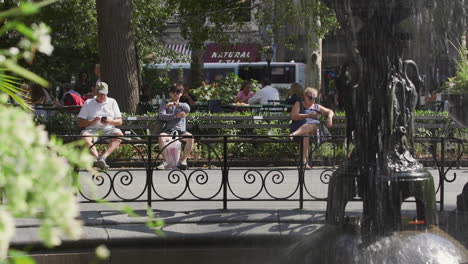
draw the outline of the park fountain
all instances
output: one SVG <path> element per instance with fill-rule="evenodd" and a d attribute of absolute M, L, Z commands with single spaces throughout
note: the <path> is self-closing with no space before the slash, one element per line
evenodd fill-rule
<path fill-rule="evenodd" d="M 338 80 L 338 84 L 343 86 L 347 119 L 347 137 L 354 145 L 354 152 L 333 174 L 328 190 L 327 219 L 328 227 L 318 234 L 299 243 L 290 254 L 289 263 L 299 263 L 307 262 L 316 263 L 468 263 L 468 256 L 466 248 L 437 228 L 437 217 L 433 177 L 414 157 L 414 137 L 413 116 L 423 83 L 415 62 L 402 59 L 407 35 L 402 25 L 412 14 L 427 6 L 430 1 L 384 0 L 327 0 L 327 4 L 335 10 L 339 21 L 348 38 L 350 60 L 343 68 L 347 78 Z M 415 200 L 417 214 L 412 221 L 402 221 L 401 204 L 410 197 Z M 362 217 L 346 217 L 345 212 L 347 202 L 361 197 L 363 205 Z M 324 255 L 325 248 L 328 253 Z"/>

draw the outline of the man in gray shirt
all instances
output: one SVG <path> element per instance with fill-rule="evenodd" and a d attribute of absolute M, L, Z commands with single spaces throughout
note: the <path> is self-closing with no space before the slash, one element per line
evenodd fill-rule
<path fill-rule="evenodd" d="M 183 170 L 187 169 L 187 159 L 191 152 L 194 141 L 192 134 L 186 131 L 186 117 L 190 111 L 190 106 L 186 103 L 179 102 L 180 99 L 184 90 L 182 84 L 179 83 L 172 87 L 169 93 L 170 97 L 170 102 L 168 103 L 163 102 L 160 108 L 159 115 L 159 119 L 165 122 L 165 126 L 158 140 L 160 150 L 164 148 L 166 141 L 170 139 L 169 135 L 175 131 L 184 136 L 181 140 L 185 143 L 185 147 L 179 161 L 177 168 Z M 161 165 L 156 168 L 160 169 L 165 169 L 167 165 L 166 159 Z M 163 152 L 163 157 L 165 158 Z"/>

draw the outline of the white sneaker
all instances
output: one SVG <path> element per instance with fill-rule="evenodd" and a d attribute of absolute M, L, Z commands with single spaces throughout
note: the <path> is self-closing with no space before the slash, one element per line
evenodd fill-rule
<path fill-rule="evenodd" d="M 165 170 L 168 166 L 167 162 L 164 162 L 162 163 L 155 168 L 158 170 Z"/>

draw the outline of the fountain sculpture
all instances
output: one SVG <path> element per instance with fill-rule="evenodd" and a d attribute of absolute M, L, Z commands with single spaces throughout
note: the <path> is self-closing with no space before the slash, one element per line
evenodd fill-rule
<path fill-rule="evenodd" d="M 417 12 L 423 1 L 393 0 L 327 0 L 327 4 L 335 10 L 338 20 L 346 32 L 347 30 L 350 60 L 344 67 L 337 84 L 347 86 L 343 88 L 347 118 L 347 132 L 348 142 L 353 142 L 354 148 L 352 155 L 335 171 L 330 182 L 327 207 L 327 224 L 337 227 L 334 242 L 322 244 L 334 247 L 325 259 L 321 257 L 319 263 L 463 263 L 468 261 L 467 250 L 447 237 L 442 238 L 440 230 L 435 226 L 437 219 L 434 184 L 432 176 L 414 157 L 414 140 L 413 115 L 423 83 L 415 62 L 402 59 L 407 35 L 403 30 L 401 25 L 413 12 Z M 409 229 L 402 221 L 401 208 L 402 202 L 411 197 L 415 198 L 417 215 Z M 348 202 L 359 196 L 363 203 L 362 219 L 349 218 L 345 217 L 345 209 Z M 320 238 L 333 237 L 329 227 L 327 233 Z M 442 251 L 451 253 L 443 255 Z"/>
<path fill-rule="evenodd" d="M 344 210 L 347 202 L 357 195 L 363 199 L 363 235 L 384 235 L 399 228 L 401 220 L 401 204 L 406 198 L 413 197 L 417 200 L 418 218 L 428 224 L 435 224 L 436 218 L 435 198 L 433 178 L 413 156 L 413 140 L 414 136 L 413 117 L 422 83 L 415 63 L 411 61 L 401 61 L 404 42 L 402 31 L 398 28 L 400 22 L 409 16 L 414 8 L 412 1 L 352 1 L 352 6 L 345 6 L 345 1 L 335 2 L 334 6 L 339 18 L 344 16 L 343 12 L 360 19 L 363 24 L 357 35 L 356 50 L 352 64 L 358 74 L 354 84 L 346 90 L 350 93 L 346 103 L 349 113 L 347 126 L 349 139 L 356 145 L 352 156 L 335 174 L 330 185 L 327 215 L 328 222 L 332 224 L 343 223 Z M 408 76 L 408 67 L 414 68 L 412 76 Z M 354 10 L 360 10 L 358 14 L 350 13 Z"/>

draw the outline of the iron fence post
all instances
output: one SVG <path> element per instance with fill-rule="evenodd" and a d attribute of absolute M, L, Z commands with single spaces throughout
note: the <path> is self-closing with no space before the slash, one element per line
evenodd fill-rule
<path fill-rule="evenodd" d="M 301 136 L 300 139 L 300 146 L 299 163 L 300 161 L 299 170 L 299 180 L 298 178 L 299 184 L 299 208 L 302 209 L 303 209 L 303 200 L 304 174 L 304 167 L 305 165 L 303 160 L 304 150 L 304 136 Z M 306 158 L 306 162 L 308 162 L 307 160 Z"/>
<path fill-rule="evenodd" d="M 227 135 L 223 136 L 223 162 L 222 175 L 223 195 L 223 209 L 227 209 L 227 180 L 228 175 L 227 158 Z"/>
<path fill-rule="evenodd" d="M 152 176 L 152 149 L 151 140 L 152 136 L 148 134 L 147 139 L 147 157 L 146 172 L 146 176 L 147 196 L 147 205 L 150 209 L 151 208 L 152 202 L 152 183 L 153 185 Z"/>
<path fill-rule="evenodd" d="M 444 192 L 445 176 L 446 172 L 445 171 L 445 138 L 443 137 L 441 137 L 441 165 L 439 169 L 440 179 L 439 178 L 440 184 L 440 198 L 441 200 L 440 211 L 443 211 L 444 209 Z"/>

